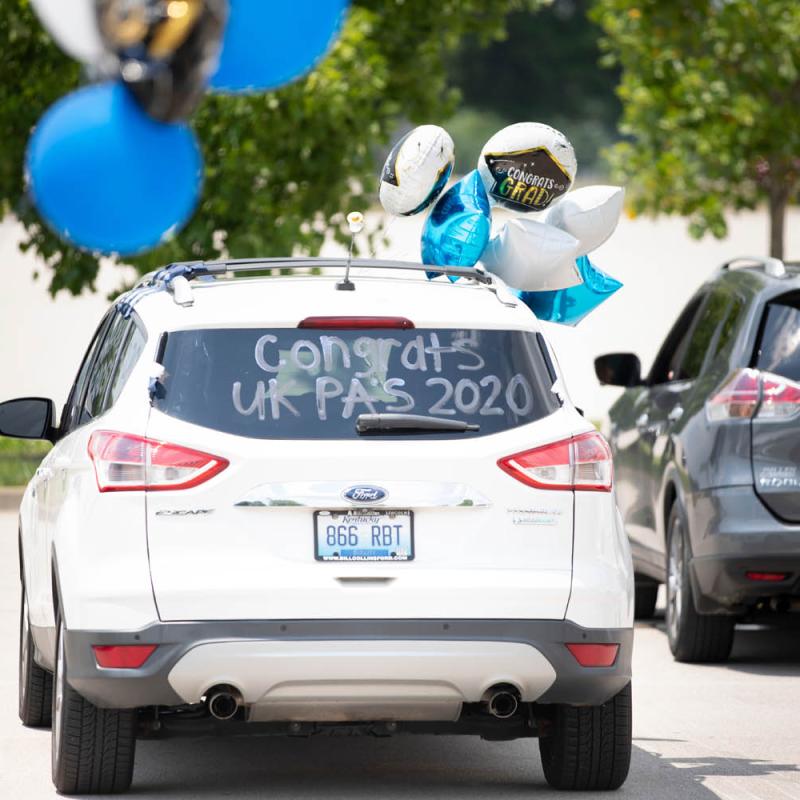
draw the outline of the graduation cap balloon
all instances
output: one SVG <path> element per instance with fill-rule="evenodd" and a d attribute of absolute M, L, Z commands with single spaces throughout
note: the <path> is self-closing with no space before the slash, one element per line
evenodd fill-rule
<path fill-rule="evenodd" d="M 547 125 L 536 122 L 521 122 L 506 127 L 494 134 L 485 144 L 478 159 L 478 169 L 491 202 L 518 212 L 529 213 L 546 209 L 568 191 L 572 185 L 577 171 L 577 162 L 572 145 L 563 133 Z"/>

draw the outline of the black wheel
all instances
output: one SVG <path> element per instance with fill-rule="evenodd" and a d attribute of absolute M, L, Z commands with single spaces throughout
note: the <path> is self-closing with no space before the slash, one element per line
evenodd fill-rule
<path fill-rule="evenodd" d="M 632 720 L 631 687 L 629 683 L 624 689 L 603 705 L 590 707 L 556 706 L 551 720 L 552 728 L 550 734 L 539 739 L 540 754 L 546 780 L 553 788 L 567 790 L 590 790 L 597 791 L 617 789 L 625 782 L 630 766 L 632 743 Z"/>
<path fill-rule="evenodd" d="M 100 709 L 83 698 L 68 685 L 66 678 L 68 667 L 65 657 L 63 622 L 57 621 L 56 667 L 54 677 L 52 722 L 52 777 L 57 791 L 62 794 L 106 794 L 124 792 L 130 787 L 134 765 L 136 718 L 136 711 Z"/>
<path fill-rule="evenodd" d="M 646 578 L 635 575 L 635 600 L 634 613 L 635 619 L 650 619 L 654 616 L 658 592 L 659 584 Z"/>
<path fill-rule="evenodd" d="M 732 648 L 735 622 L 732 616 L 699 614 L 695 609 L 693 593 L 689 576 L 689 560 L 688 531 L 684 516 L 679 505 L 675 502 L 671 510 L 668 523 L 667 594 L 666 625 L 670 648 L 675 659 L 680 662 L 697 663 L 721 662 L 727 659 Z"/>
<path fill-rule="evenodd" d="M 36 663 L 34 659 L 34 645 L 30 629 L 27 599 L 24 585 L 21 594 L 18 689 L 19 701 L 19 718 L 26 727 L 49 727 L 51 723 L 52 694 L 53 678 L 51 673 Z"/>

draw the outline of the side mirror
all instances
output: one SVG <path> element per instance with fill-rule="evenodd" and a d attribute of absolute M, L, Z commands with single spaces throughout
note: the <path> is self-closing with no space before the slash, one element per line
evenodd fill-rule
<path fill-rule="evenodd" d="M 612 353 L 596 357 L 595 362 L 595 370 L 597 377 L 601 384 L 626 387 L 634 387 L 642 384 L 640 359 L 633 353 Z"/>
<path fill-rule="evenodd" d="M 23 398 L 0 403 L 0 435 L 5 436 L 24 439 L 39 439 L 52 440 L 53 434 L 53 423 L 55 410 L 52 400 L 41 398 Z"/>

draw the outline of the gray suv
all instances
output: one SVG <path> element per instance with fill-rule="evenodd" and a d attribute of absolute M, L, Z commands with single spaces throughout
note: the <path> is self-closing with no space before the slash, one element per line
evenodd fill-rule
<path fill-rule="evenodd" d="M 775 618 L 800 609 L 800 266 L 773 259 L 739 258 L 722 266 L 688 303 L 664 341 L 649 373 L 642 378 L 639 359 L 633 353 L 613 353 L 596 358 L 595 369 L 600 382 L 626 389 L 610 410 L 610 441 L 614 457 L 618 500 L 632 548 L 636 577 L 636 617 L 652 617 L 659 583 L 667 584 L 666 624 L 671 650 L 678 661 L 703 662 L 726 660 L 731 650 L 736 620 L 768 613 Z"/>

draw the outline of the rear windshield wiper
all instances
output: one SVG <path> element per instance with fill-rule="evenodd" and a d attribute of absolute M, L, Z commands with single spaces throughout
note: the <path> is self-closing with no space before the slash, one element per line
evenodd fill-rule
<path fill-rule="evenodd" d="M 382 433 L 399 433 L 432 432 L 455 432 L 478 431 L 480 426 L 459 420 L 409 414 L 393 413 L 385 413 L 381 414 L 360 414 L 356 421 L 356 429 L 359 434 Z"/>

